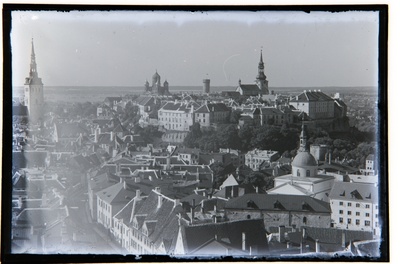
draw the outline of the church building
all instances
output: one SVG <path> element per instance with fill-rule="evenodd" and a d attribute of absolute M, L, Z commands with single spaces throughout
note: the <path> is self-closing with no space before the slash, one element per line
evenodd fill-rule
<path fill-rule="evenodd" d="M 169 84 L 166 79 L 164 82 L 162 87 L 161 84 L 161 78 L 156 69 L 156 73 L 152 76 L 152 82 L 151 87 L 148 81 L 146 79 L 145 88 L 145 93 L 155 94 L 162 95 L 168 95 L 170 94 L 169 89 Z"/>
<path fill-rule="evenodd" d="M 329 193 L 335 181 L 335 177 L 333 176 L 322 174 L 318 174 L 318 164 L 315 158 L 310 154 L 304 122 L 302 126 L 302 131 L 300 135 L 300 146 L 297 154 L 292 162 L 292 174 L 280 176 L 275 178 L 274 188 L 267 191 L 268 194 L 277 194 L 300 195 L 305 195 L 327 202 L 329 201 Z"/>
<path fill-rule="evenodd" d="M 263 60 L 262 51 L 261 51 L 259 64 L 258 67 L 258 73 L 255 82 L 255 84 L 242 84 L 240 79 L 239 84 L 237 88 L 236 87 L 236 92 L 240 92 L 240 95 L 247 96 L 258 96 L 267 95 L 269 94 L 268 85 L 268 81 L 264 72 L 264 64 Z"/>
<path fill-rule="evenodd" d="M 43 84 L 41 78 L 38 77 L 37 67 L 35 55 L 33 39 L 32 38 L 32 43 L 31 58 L 29 76 L 25 78 L 24 89 L 24 102 L 28 109 L 29 115 L 29 122 L 33 123 L 37 123 L 42 118 L 43 112 L 44 99 L 43 90 Z"/>

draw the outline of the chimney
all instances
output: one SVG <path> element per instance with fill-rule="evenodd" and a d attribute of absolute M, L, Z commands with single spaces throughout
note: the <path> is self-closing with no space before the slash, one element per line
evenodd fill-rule
<path fill-rule="evenodd" d="M 260 187 L 256 186 L 255 191 L 258 195 L 259 192 L 259 188 Z"/>
<path fill-rule="evenodd" d="M 328 158 L 328 163 L 331 164 L 331 153 L 329 153 Z"/>
<path fill-rule="evenodd" d="M 95 130 L 95 134 L 94 141 L 96 143 L 98 143 L 99 129 L 100 128 L 96 128 Z"/>
<path fill-rule="evenodd" d="M 191 209 L 191 223 L 193 223 L 194 215 L 195 203 L 195 199 L 192 200 L 192 205 L 190 209 Z"/>
<path fill-rule="evenodd" d="M 244 232 L 242 232 L 242 251 L 245 251 L 246 249 L 246 233 Z"/>
<path fill-rule="evenodd" d="M 278 228 L 279 232 L 279 237 L 278 242 L 283 243 L 285 240 L 285 228 L 284 230 L 285 226 L 283 225 L 282 225 L 278 227 L 279 229 Z"/>
<path fill-rule="evenodd" d="M 302 238 L 305 239 L 307 238 L 306 229 L 307 228 L 303 228 L 302 233 Z"/>
<path fill-rule="evenodd" d="M 319 253 L 320 251 L 320 246 L 319 239 L 316 239 L 315 242 L 315 247 L 316 253 Z"/>
<path fill-rule="evenodd" d="M 114 133 L 115 132 L 111 131 L 110 136 L 110 141 L 114 140 Z"/>
<path fill-rule="evenodd" d="M 136 193 L 135 198 L 139 199 L 140 197 L 141 192 L 139 188 L 137 191 L 136 189 Z"/>
<path fill-rule="evenodd" d="M 171 157 L 172 156 L 168 155 L 166 161 L 166 170 L 170 170 L 171 164 Z"/>
<path fill-rule="evenodd" d="M 341 245 L 344 249 L 346 245 L 346 238 L 345 231 L 342 231 L 342 245 Z"/>
<path fill-rule="evenodd" d="M 127 185 L 125 179 L 123 182 L 123 187 L 126 191 L 127 188 Z"/>

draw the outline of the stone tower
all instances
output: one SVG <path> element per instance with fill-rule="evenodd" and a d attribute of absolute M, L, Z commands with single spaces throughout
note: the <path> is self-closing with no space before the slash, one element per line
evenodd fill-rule
<path fill-rule="evenodd" d="M 264 72 L 264 65 L 262 53 L 262 49 L 260 55 L 260 59 L 258 67 L 258 74 L 256 78 L 256 83 L 259 88 L 261 92 L 261 94 L 269 94 L 268 85 L 268 81 Z"/>
<path fill-rule="evenodd" d="M 31 58 L 29 76 L 25 78 L 24 89 L 24 102 L 28 109 L 29 115 L 29 123 L 36 123 L 42 118 L 44 101 L 43 86 L 42 80 L 38 76 L 36 60 L 35 56 L 33 39 L 32 38 Z"/>

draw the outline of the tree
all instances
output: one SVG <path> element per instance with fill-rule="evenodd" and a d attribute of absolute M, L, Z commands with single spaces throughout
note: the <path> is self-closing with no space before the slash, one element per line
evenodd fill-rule
<path fill-rule="evenodd" d="M 249 184 L 250 184 L 255 187 L 263 188 L 266 184 L 266 183 L 264 179 L 265 175 L 263 173 L 255 171 L 253 171 L 245 177 L 244 183 Z"/>

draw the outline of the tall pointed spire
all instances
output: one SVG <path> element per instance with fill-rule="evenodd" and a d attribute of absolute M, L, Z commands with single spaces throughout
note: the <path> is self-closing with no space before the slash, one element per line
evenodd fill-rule
<path fill-rule="evenodd" d="M 299 151 L 304 152 L 310 151 L 308 150 L 307 141 L 307 134 L 304 122 L 304 119 L 302 122 L 302 130 L 300 136 L 300 142 Z"/>
<path fill-rule="evenodd" d="M 34 45 L 33 37 L 32 39 L 31 46 L 31 59 L 30 68 L 30 72 L 29 74 L 31 78 L 34 77 L 32 78 L 38 77 L 37 68 L 36 60 L 35 56 Z"/>

